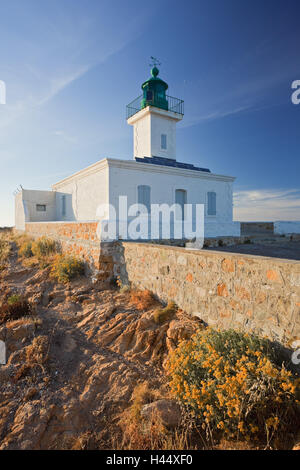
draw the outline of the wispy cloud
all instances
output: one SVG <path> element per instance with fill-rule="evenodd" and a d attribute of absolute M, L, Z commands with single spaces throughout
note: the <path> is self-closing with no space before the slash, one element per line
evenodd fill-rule
<path fill-rule="evenodd" d="M 272 190 L 259 189 L 253 190 L 241 191 L 234 193 L 234 216 L 235 220 L 246 221 L 264 221 L 287 220 L 300 220 L 300 189 L 285 190 L 277 189 Z"/>
<path fill-rule="evenodd" d="M 60 92 L 65 88 L 70 85 L 70 84 L 84 75 L 93 67 L 93 63 L 89 65 L 81 66 L 79 68 L 72 71 L 68 74 L 64 76 L 60 76 L 54 77 L 49 79 L 48 85 L 48 89 L 44 95 L 41 99 L 37 99 L 36 104 L 38 106 L 42 106 L 56 96 Z"/>
<path fill-rule="evenodd" d="M 75 136 L 69 135 L 66 131 L 62 130 L 57 130 L 53 132 L 53 135 L 58 137 L 69 143 L 74 144 L 78 143 L 78 138 Z"/>
<path fill-rule="evenodd" d="M 83 18 L 77 17 L 67 18 L 58 26 L 59 21 L 51 22 L 42 17 L 40 27 L 43 31 L 44 35 L 39 43 L 24 37 L 15 36 L 14 41 L 22 46 L 26 39 L 26 45 L 23 60 L 19 60 L 11 66 L 0 64 L 0 73 L 6 77 L 7 87 L 7 104 L 0 109 L 0 129 L 11 125 L 18 119 L 26 114 L 28 116 L 30 112 L 47 104 L 61 92 L 77 80 L 81 78 L 97 66 L 105 63 L 108 59 L 128 46 L 142 31 L 140 12 L 132 22 L 128 21 L 122 30 L 118 30 L 118 36 L 101 20 L 97 23 L 96 18 Z"/>
<path fill-rule="evenodd" d="M 198 124 L 202 122 L 211 121 L 220 119 L 233 115 L 252 110 L 254 110 L 255 109 L 250 106 L 242 106 L 231 109 L 223 110 L 216 110 L 203 115 L 195 116 L 187 119 L 181 126 L 183 128 L 190 127 L 194 125 Z"/>

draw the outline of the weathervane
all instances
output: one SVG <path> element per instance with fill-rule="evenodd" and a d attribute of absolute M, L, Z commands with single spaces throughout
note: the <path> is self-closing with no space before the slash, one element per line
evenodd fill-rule
<path fill-rule="evenodd" d="M 158 64 L 160 67 L 161 63 L 157 58 L 156 58 L 152 56 L 150 57 L 151 61 L 151 64 L 150 62 L 149 66 L 154 67 L 156 67 Z"/>

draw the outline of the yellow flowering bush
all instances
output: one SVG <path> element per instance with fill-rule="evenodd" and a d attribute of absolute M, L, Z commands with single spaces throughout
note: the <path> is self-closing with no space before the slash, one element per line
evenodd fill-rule
<path fill-rule="evenodd" d="M 52 263 L 51 268 L 51 273 L 52 277 L 56 278 L 59 282 L 66 283 L 75 277 L 79 275 L 84 274 L 84 262 L 81 260 L 73 256 L 61 255 L 56 255 Z"/>
<path fill-rule="evenodd" d="M 296 388 L 299 383 L 283 365 L 279 366 L 276 360 L 276 353 L 269 340 L 231 330 L 221 332 L 209 329 L 199 331 L 189 340 L 181 342 L 176 350 L 172 352 L 167 363 L 167 368 L 172 393 L 179 399 L 209 434 L 218 431 L 227 438 L 250 439 L 261 439 L 267 437 L 268 442 L 280 433 L 285 432 L 293 428 L 295 419 L 299 418 L 299 404 L 296 397 Z"/>

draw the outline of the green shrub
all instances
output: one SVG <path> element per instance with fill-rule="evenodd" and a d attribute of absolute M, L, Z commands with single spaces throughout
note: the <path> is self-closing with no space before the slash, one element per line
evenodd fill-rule
<path fill-rule="evenodd" d="M 15 294 L 13 295 L 9 297 L 8 297 L 7 301 L 8 305 L 14 305 L 16 303 L 21 301 L 22 299 L 20 295 L 19 294 Z"/>
<path fill-rule="evenodd" d="M 51 273 L 52 277 L 56 278 L 59 282 L 66 283 L 68 282 L 76 276 L 84 274 L 84 262 L 76 257 L 64 255 L 57 255 L 52 263 Z"/>
<path fill-rule="evenodd" d="M 57 253 L 57 245 L 55 241 L 51 239 L 44 237 L 42 237 L 33 242 L 31 248 L 33 255 L 40 259 L 54 254 Z"/>
<path fill-rule="evenodd" d="M 299 379 L 295 380 L 290 372 L 285 369 L 283 365 L 279 366 L 276 357 L 276 352 L 269 340 L 231 330 L 221 332 L 208 329 L 197 332 L 190 340 L 182 342 L 170 356 L 167 367 L 172 392 L 193 415 L 210 436 L 215 431 L 229 438 L 252 440 L 257 439 L 266 440 L 268 444 L 276 437 L 284 435 L 295 430 L 295 423 L 299 417 L 299 403 L 296 396 Z"/>
<path fill-rule="evenodd" d="M 160 324 L 164 323 L 166 321 L 170 320 L 175 314 L 177 310 L 177 307 L 174 301 L 169 301 L 168 305 L 166 307 L 157 309 L 154 313 L 153 316 L 155 323 Z"/>
<path fill-rule="evenodd" d="M 33 256 L 32 245 L 32 241 L 26 241 L 20 246 L 19 251 L 19 255 L 22 257 L 29 258 Z"/>

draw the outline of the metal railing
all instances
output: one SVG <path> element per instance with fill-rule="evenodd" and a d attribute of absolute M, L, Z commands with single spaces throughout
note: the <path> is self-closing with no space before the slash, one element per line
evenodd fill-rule
<path fill-rule="evenodd" d="M 184 115 L 184 101 L 180 99 L 167 95 L 166 94 L 166 98 L 168 105 L 166 110 L 179 114 Z M 126 120 L 138 112 L 146 106 L 142 104 L 143 99 L 143 95 L 141 95 L 126 106 Z M 153 93 L 153 100 L 146 101 L 147 105 L 157 107 L 162 109 L 166 109 L 166 107 L 160 106 L 159 102 L 162 98 Z"/>

